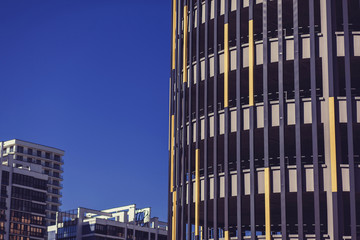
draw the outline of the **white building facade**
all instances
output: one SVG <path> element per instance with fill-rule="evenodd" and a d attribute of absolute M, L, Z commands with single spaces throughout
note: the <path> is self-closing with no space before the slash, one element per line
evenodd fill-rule
<path fill-rule="evenodd" d="M 74 210 L 63 212 L 58 212 L 56 224 L 48 227 L 48 240 L 96 240 L 117 239 L 121 240 L 125 239 L 142 240 L 167 240 L 167 223 L 159 221 L 157 217 L 152 218 L 150 212 L 150 208 L 136 209 L 136 205 L 129 205 L 127 206 L 103 210 L 102 211 L 84 208 L 79 208 Z"/>
<path fill-rule="evenodd" d="M 2 142 L 1 149 L 1 158 L 5 158 L 11 154 L 18 165 L 24 165 L 38 166 L 40 174 L 47 175 L 46 200 L 46 206 L 45 210 L 46 214 L 46 224 L 47 226 L 55 224 L 56 214 L 62 204 L 61 199 L 62 195 L 61 191 L 63 187 L 62 183 L 63 179 L 62 172 L 63 174 L 63 166 L 64 162 L 63 159 L 64 151 L 59 149 L 34 143 L 16 139 L 6 141 Z"/>

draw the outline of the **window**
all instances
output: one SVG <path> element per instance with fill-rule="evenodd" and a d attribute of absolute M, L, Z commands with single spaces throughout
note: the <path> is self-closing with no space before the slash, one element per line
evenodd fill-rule
<path fill-rule="evenodd" d="M 39 150 L 37 150 L 37 156 L 41 157 L 42 156 L 42 152 Z"/>
<path fill-rule="evenodd" d="M 60 156 L 55 154 L 54 156 L 54 160 L 59 161 L 60 161 Z"/>
<path fill-rule="evenodd" d="M 16 159 L 22 161 L 23 161 L 23 156 L 19 155 L 16 155 Z"/>
<path fill-rule="evenodd" d="M 50 153 L 46 152 L 45 154 L 45 158 L 50 159 Z"/>
<path fill-rule="evenodd" d="M 41 160 L 37 159 L 36 160 L 36 164 L 42 165 L 41 164 Z"/>
<path fill-rule="evenodd" d="M 29 148 L 28 147 L 27 153 L 30 155 L 34 154 L 33 153 L 33 149 Z"/>
<path fill-rule="evenodd" d="M 40 179 L 25 175 L 14 173 L 13 174 L 13 183 L 25 186 L 27 186 L 39 189 L 46 190 L 47 188 L 47 181 L 45 180 Z"/>
<path fill-rule="evenodd" d="M 27 162 L 32 163 L 33 159 L 29 157 L 27 158 Z"/>
<path fill-rule="evenodd" d="M 17 152 L 22 153 L 24 152 L 24 148 L 21 146 L 17 146 Z"/>
<path fill-rule="evenodd" d="M 7 152 L 7 148 L 4 148 L 3 151 L 3 153 L 6 153 Z"/>
<path fill-rule="evenodd" d="M 14 147 L 12 145 L 10 148 L 10 152 L 13 152 Z"/>
<path fill-rule="evenodd" d="M 7 187 L 4 185 L 2 185 L 1 188 L 1 196 L 7 197 Z"/>
<path fill-rule="evenodd" d="M 48 167 L 50 167 L 50 163 L 49 162 L 45 162 L 45 166 Z"/>
<path fill-rule="evenodd" d="M 9 184 L 9 172 L 5 171 L 3 171 L 2 174 L 2 184 L 7 185 Z"/>

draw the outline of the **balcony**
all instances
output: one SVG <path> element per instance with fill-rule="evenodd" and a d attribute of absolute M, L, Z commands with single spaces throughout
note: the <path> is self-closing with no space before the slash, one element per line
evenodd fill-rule
<path fill-rule="evenodd" d="M 46 210 L 51 211 L 55 211 L 56 213 L 59 209 L 58 206 L 48 206 L 47 205 Z"/>
<path fill-rule="evenodd" d="M 54 174 L 50 174 L 48 175 L 62 180 L 63 180 L 63 177 L 61 175 L 53 173 Z"/>
<path fill-rule="evenodd" d="M 64 170 L 62 166 L 55 165 L 54 164 L 53 169 L 58 170 L 63 172 Z"/>
<path fill-rule="evenodd" d="M 55 203 L 60 204 L 62 204 L 62 201 L 58 199 L 48 198 L 47 197 L 47 202 Z"/>
<path fill-rule="evenodd" d="M 51 194 L 62 195 L 62 192 L 57 189 L 51 189 L 53 190 L 49 189 L 46 191 Z"/>
<path fill-rule="evenodd" d="M 61 183 L 54 182 L 50 180 L 48 180 L 48 184 L 50 185 L 57 186 L 62 188 L 63 186 L 63 184 Z"/>

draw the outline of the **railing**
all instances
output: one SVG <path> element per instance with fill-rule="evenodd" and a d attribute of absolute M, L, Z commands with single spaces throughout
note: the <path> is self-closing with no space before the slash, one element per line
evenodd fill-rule
<path fill-rule="evenodd" d="M 62 204 L 62 201 L 58 199 L 47 198 L 48 203 L 49 202 Z"/>
<path fill-rule="evenodd" d="M 58 195 L 62 195 L 62 192 L 57 189 L 51 189 L 53 190 L 49 189 L 48 188 L 47 192 L 50 193 Z"/>
<path fill-rule="evenodd" d="M 63 184 L 61 183 L 57 183 L 49 181 L 48 180 L 48 184 L 60 187 L 63 187 Z"/>
<path fill-rule="evenodd" d="M 53 173 L 54 174 L 50 174 L 48 175 L 56 178 L 64 180 L 62 179 L 64 178 L 60 175 L 56 175 Z"/>

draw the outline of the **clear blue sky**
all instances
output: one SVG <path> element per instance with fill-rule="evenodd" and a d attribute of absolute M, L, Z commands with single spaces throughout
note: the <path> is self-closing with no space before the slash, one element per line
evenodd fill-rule
<path fill-rule="evenodd" d="M 167 149 L 168 133 L 168 101 L 170 54 L 171 1 L 167 0 L 151 1 L 143 0 L 1 0 L 0 5 L 0 87 L 1 99 L 0 140 L 16 138 L 59 148 L 66 151 L 64 168 L 63 211 L 80 206 L 101 209 L 134 203 L 141 207 L 152 206 L 152 216 L 158 216 L 163 220 L 167 220 L 168 153 Z"/>

